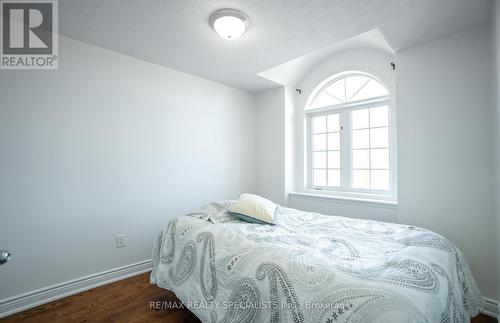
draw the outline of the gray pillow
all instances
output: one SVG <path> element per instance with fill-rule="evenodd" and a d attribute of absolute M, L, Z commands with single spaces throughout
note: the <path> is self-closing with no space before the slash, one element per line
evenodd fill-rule
<path fill-rule="evenodd" d="M 261 220 L 242 214 L 233 212 L 228 212 L 232 215 L 242 220 L 250 223 L 261 224 L 275 225 L 276 224 L 272 223 Z"/>

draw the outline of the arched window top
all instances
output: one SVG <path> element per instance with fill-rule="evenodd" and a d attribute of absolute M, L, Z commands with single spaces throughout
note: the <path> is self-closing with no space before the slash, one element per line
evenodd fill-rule
<path fill-rule="evenodd" d="M 387 89 L 381 82 L 371 75 L 358 72 L 354 72 L 350 73 L 345 73 L 336 77 L 333 77 L 331 81 L 327 82 L 316 94 L 309 105 L 308 109 L 314 109 L 362 101 L 379 98 L 387 97 L 390 93 Z"/>

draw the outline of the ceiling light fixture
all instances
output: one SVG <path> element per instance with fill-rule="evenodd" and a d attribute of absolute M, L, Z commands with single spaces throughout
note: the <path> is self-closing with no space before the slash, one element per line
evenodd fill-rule
<path fill-rule="evenodd" d="M 249 25 L 249 20 L 247 16 L 243 13 L 237 10 L 233 9 L 222 9 L 213 13 L 210 18 L 209 21 L 210 24 L 217 33 L 224 39 L 229 40 L 233 40 L 239 37 L 248 29 Z"/>

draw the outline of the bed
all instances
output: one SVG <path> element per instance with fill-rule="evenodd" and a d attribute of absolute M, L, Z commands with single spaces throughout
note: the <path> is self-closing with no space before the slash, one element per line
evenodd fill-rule
<path fill-rule="evenodd" d="M 276 210 L 275 225 L 251 224 L 238 219 L 227 213 L 232 201 L 210 204 L 188 215 L 175 218 L 162 230 L 154 244 L 151 283 L 172 291 L 202 322 L 390 322 L 468 322 L 483 306 L 483 299 L 460 250 L 443 236 L 419 227 L 325 215 L 281 207 Z"/>

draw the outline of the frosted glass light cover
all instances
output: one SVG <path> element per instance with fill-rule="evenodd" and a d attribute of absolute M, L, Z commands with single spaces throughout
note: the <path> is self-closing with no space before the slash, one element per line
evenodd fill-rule
<path fill-rule="evenodd" d="M 217 11 L 211 16 L 209 21 L 213 28 L 221 38 L 228 40 L 233 40 L 239 38 L 247 29 L 249 25 L 249 21 L 247 17 L 242 13 L 236 10 L 232 9 L 224 9 Z"/>

